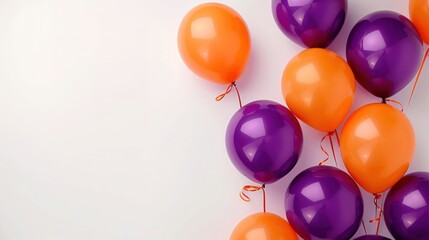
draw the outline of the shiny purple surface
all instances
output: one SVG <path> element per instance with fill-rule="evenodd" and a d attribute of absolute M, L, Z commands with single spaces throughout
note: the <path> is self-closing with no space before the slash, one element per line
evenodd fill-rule
<path fill-rule="evenodd" d="M 392 11 L 379 11 L 368 15 L 361 19 L 353 28 L 348 38 L 346 52 L 347 60 L 353 71 L 357 80 L 363 87 L 374 95 L 382 98 L 386 98 L 395 94 L 405 87 L 413 78 L 417 71 L 422 59 L 423 51 L 423 46 L 422 41 L 418 33 L 410 21 L 404 16 Z"/>
<path fill-rule="evenodd" d="M 389 191 L 384 204 L 384 218 L 388 229 L 395 239 L 420 240 L 429 240 L 429 172 L 415 172 L 405 176 L 393 186 L 391 190 Z"/>
<path fill-rule="evenodd" d="M 305 170 L 298 175 L 291 183 L 286 193 L 285 202 L 286 215 L 288 220 L 291 225 L 300 236 L 305 239 L 314 239 L 318 240 L 325 239 L 350 239 L 359 228 L 363 213 L 363 201 L 361 193 L 357 185 L 348 174 L 336 168 L 328 166 L 317 166 Z"/>
<path fill-rule="evenodd" d="M 377 235 L 366 235 L 353 239 L 356 240 L 390 240 L 392 239 L 383 236 Z"/>
<path fill-rule="evenodd" d="M 314 48 L 316 47 L 323 48 L 327 47 L 335 38 L 338 34 L 342 27 L 344 22 L 347 10 L 347 0 L 272 0 L 272 13 L 277 24 L 280 29 L 288 38 L 305 47 Z"/>
<path fill-rule="evenodd" d="M 301 153 L 303 142 L 303 137 L 301 128 L 295 116 L 285 107 L 275 102 L 266 100 L 260 100 L 245 105 L 234 114 L 228 125 L 226 133 L 226 146 L 229 157 L 236 168 L 249 179 L 262 184 L 275 182 L 287 174 L 296 164 Z"/>

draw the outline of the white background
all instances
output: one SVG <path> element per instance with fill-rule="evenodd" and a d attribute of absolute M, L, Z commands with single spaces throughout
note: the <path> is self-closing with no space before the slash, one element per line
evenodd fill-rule
<path fill-rule="evenodd" d="M 252 202 L 247 204 L 239 200 L 238 193 L 243 185 L 251 183 L 234 168 L 227 156 L 224 144 L 224 136 L 227 123 L 237 108 L 236 96 L 228 95 L 222 102 L 215 102 L 214 97 L 226 88 L 196 77 L 182 62 L 178 53 L 176 41 L 177 30 L 181 20 L 188 10 L 202 1 L 85 0 L 0 0 L 0 240 L 36 240 L 185 239 L 223 240 L 228 238 L 234 227 L 245 217 L 261 210 L 260 193 L 251 194 Z M 245 103 L 260 99 L 268 99 L 283 103 L 280 87 L 280 80 L 285 65 L 292 57 L 303 49 L 286 38 L 276 26 L 272 16 L 270 1 L 253 0 L 239 1 L 223 1 L 238 11 L 248 24 L 252 39 L 252 50 L 248 66 L 238 83 Z M 420 170 L 429 171 L 429 140 L 428 81 L 429 67 L 426 67 L 411 106 L 406 113 L 415 127 L 417 141 L 415 158 L 409 172 Z M 285 217 L 283 202 L 285 190 L 293 177 L 307 167 L 317 164 L 324 156 L 318 146 L 323 134 L 302 125 L 305 136 L 303 154 L 294 170 L 281 180 L 267 187 L 268 210 Z M 363 16 L 373 11 L 385 9 L 395 10 L 408 16 L 408 1 L 402 0 L 349 1 L 349 8 L 344 27 L 335 41 L 329 48 L 344 56 L 345 42 L 352 26 Z M 371 195 L 364 193 L 366 206 L 365 220 L 369 232 L 374 234 L 374 225 L 367 222 L 375 214 Z M 358 87 L 357 96 L 353 109 L 367 103 L 380 101 Z M 393 98 L 405 104 L 411 89 L 411 84 Z M 380 232 L 389 237 L 383 222 Z"/>

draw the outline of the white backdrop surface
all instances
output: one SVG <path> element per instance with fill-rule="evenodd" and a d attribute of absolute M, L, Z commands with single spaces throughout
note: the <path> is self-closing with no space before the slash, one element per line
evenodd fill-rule
<path fill-rule="evenodd" d="M 245 217 L 261 210 L 260 194 L 252 194 L 252 202 L 247 204 L 239 199 L 238 192 L 243 185 L 251 183 L 234 168 L 227 156 L 224 144 L 224 136 L 227 123 L 237 108 L 236 97 L 231 94 L 220 102 L 215 102 L 214 97 L 226 88 L 196 77 L 181 61 L 176 44 L 177 29 L 183 16 L 194 6 L 205 1 L 89 0 L 0 0 L 0 240 L 108 240 L 125 239 L 166 240 L 173 239 L 226 240 L 235 226 Z M 271 13 L 271 2 L 258 0 L 232 1 L 221 0 L 240 13 L 248 24 L 252 40 L 252 50 L 248 66 L 238 83 L 244 103 L 261 99 L 268 99 L 283 103 L 280 87 L 281 75 L 286 64 L 292 57 L 303 49 L 286 38 L 276 26 Z M 420 170 L 429 171 L 429 107 L 429 67 L 425 68 L 411 107 L 405 112 L 416 130 L 416 157 L 408 172 Z M 292 178 L 302 170 L 319 162 L 324 156 L 318 147 L 322 134 L 302 124 L 305 138 L 303 153 L 297 165 L 285 178 L 267 187 L 267 209 L 285 218 L 283 202 L 285 191 Z M 329 48 L 344 56 L 346 39 L 353 25 L 364 15 L 377 10 L 395 10 L 408 16 L 408 1 L 402 0 L 357 1 L 351 0 L 344 27 L 337 38 Z M 365 198 L 365 219 L 368 232 L 375 233 L 375 225 L 367 222 L 375 214 L 371 195 L 362 191 Z M 378 100 L 359 87 L 353 109 Z M 412 84 L 392 98 L 405 104 Z M 383 223 L 381 233 L 390 237 Z"/>

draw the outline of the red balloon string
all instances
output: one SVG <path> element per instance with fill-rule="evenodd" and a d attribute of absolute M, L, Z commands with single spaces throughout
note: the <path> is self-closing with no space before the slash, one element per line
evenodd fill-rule
<path fill-rule="evenodd" d="M 423 69 L 425 62 L 428 57 L 429 53 L 429 48 L 428 48 L 425 53 L 424 57 L 422 61 L 419 69 L 415 80 L 414 83 L 411 94 L 410 95 L 407 107 L 408 108 L 411 102 L 413 95 L 415 91 L 415 89 L 419 80 L 419 78 Z"/>
<path fill-rule="evenodd" d="M 330 144 L 332 153 L 333 153 L 334 160 L 335 162 L 335 164 L 338 168 L 338 165 L 335 152 L 333 143 L 332 138 L 333 134 L 330 134 L 329 137 Z"/>
<path fill-rule="evenodd" d="M 332 132 L 329 132 L 323 136 L 323 137 L 320 142 L 320 148 L 322 151 L 326 156 L 326 158 L 320 162 L 319 163 L 319 167 L 328 161 L 330 156 L 329 155 L 328 151 L 323 147 L 323 143 L 326 138 L 329 137 L 329 139 L 331 150 L 333 154 L 334 160 L 337 167 L 338 167 L 338 165 L 334 148 L 332 139 L 332 135 L 337 132 L 336 131 Z"/>
<path fill-rule="evenodd" d="M 337 139 L 337 143 L 340 148 L 340 141 L 339 136 L 337 130 L 334 131 L 334 132 Z"/>
<path fill-rule="evenodd" d="M 376 214 L 378 210 L 379 212 L 379 213 L 378 217 L 374 218 L 375 219 L 370 220 L 370 223 L 377 222 L 376 233 L 377 236 L 379 231 L 381 220 L 383 215 L 383 211 L 381 206 L 378 204 L 378 200 L 380 200 L 382 196 L 383 195 L 376 193 L 378 194 L 373 194 L 374 196 L 374 203 L 376 212 Z"/>
<path fill-rule="evenodd" d="M 229 85 L 228 86 L 224 93 L 223 93 L 219 95 L 214 99 L 217 101 L 221 101 L 227 94 L 231 92 L 232 88 L 234 88 L 236 92 L 239 103 L 240 108 L 242 108 L 242 103 L 240 94 L 238 89 L 235 83 L 236 82 L 234 82 Z"/>
<path fill-rule="evenodd" d="M 391 99 L 386 99 L 383 101 L 388 102 L 394 103 L 400 106 L 400 109 L 402 113 L 404 109 L 402 104 L 398 101 Z"/>
<path fill-rule="evenodd" d="M 329 132 L 328 134 L 324 135 L 321 140 L 320 143 L 320 148 L 322 151 L 326 156 L 326 158 L 320 162 L 319 161 L 319 166 L 323 165 L 323 164 L 329 160 L 329 154 L 323 146 L 323 142 L 326 138 L 327 137 L 329 136 Z"/>
<path fill-rule="evenodd" d="M 261 190 L 262 190 L 263 196 L 263 211 L 266 212 L 266 199 L 265 184 L 264 184 L 261 186 L 245 185 L 240 192 L 240 197 L 243 201 L 248 202 L 252 201 L 251 200 L 250 197 L 244 192 L 255 192 Z"/>

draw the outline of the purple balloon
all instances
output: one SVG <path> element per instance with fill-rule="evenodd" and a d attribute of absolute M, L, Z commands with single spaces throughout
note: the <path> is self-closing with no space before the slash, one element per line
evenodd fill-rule
<path fill-rule="evenodd" d="M 421 38 L 411 21 L 404 16 L 398 13 L 390 11 L 379 11 L 368 15 L 361 19 L 353 28 L 348 38 L 346 52 L 347 60 L 353 71 L 359 83 L 367 90 L 374 95 L 384 99 L 389 97 L 395 94 L 405 87 L 412 79 L 417 71 L 422 59 L 423 51 L 423 46 Z"/>
<path fill-rule="evenodd" d="M 387 195 L 384 206 L 384 216 L 387 227 L 390 232 L 395 239 L 420 240 L 429 240 L 429 172 L 415 172 L 405 176 L 393 186 Z"/>
<path fill-rule="evenodd" d="M 350 239 L 356 232 L 360 225 L 363 214 L 363 201 L 361 193 L 357 185 L 349 175 L 342 171 L 336 168 L 328 166 L 317 166 L 305 170 L 295 177 L 288 188 L 285 199 L 285 206 L 287 219 L 296 232 L 304 239 L 312 239 L 316 240 L 329 239 Z"/>
<path fill-rule="evenodd" d="M 356 240 L 390 240 L 392 239 L 383 236 L 377 235 L 366 235 L 353 239 Z"/>
<path fill-rule="evenodd" d="M 347 10 L 347 0 L 272 0 L 272 12 L 275 20 L 278 26 L 285 35 L 296 43 L 305 47 L 314 48 L 316 47 L 323 48 L 327 47 L 336 37 L 343 26 Z"/>
<path fill-rule="evenodd" d="M 301 153 L 303 142 L 303 136 L 301 128 L 295 116 L 285 107 L 275 102 L 266 100 L 261 100 L 247 104 L 237 111 L 229 122 L 226 133 L 226 146 L 228 154 L 233 164 L 243 175 L 252 180 L 263 184 L 275 182 L 287 174 L 296 164 Z"/>

